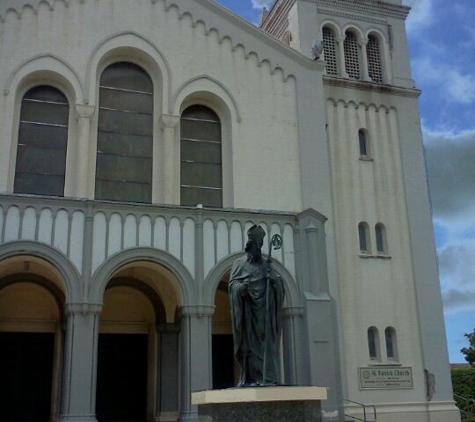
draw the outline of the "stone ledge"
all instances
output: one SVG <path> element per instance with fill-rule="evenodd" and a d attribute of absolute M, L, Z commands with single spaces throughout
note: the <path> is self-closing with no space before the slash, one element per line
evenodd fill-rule
<path fill-rule="evenodd" d="M 278 387 L 234 388 L 222 390 L 210 390 L 192 393 L 192 404 L 197 405 L 235 403 L 268 402 L 297 401 L 319 401 L 327 399 L 327 389 L 324 387 L 294 387 L 280 386 Z"/>

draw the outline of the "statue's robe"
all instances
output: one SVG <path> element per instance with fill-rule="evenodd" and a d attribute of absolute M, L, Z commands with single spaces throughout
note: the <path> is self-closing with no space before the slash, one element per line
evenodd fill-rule
<path fill-rule="evenodd" d="M 253 262 L 247 254 L 235 261 L 231 271 L 229 287 L 234 343 L 234 354 L 241 368 L 238 386 L 276 385 L 280 383 L 279 349 L 281 327 L 280 314 L 284 297 L 284 291 L 282 282 L 279 276 L 270 268 L 268 272 L 268 263 L 263 259 L 259 262 Z M 263 379 L 264 371 L 264 360 L 266 364 L 265 379 Z M 265 292 L 269 288 L 268 296 Z"/>

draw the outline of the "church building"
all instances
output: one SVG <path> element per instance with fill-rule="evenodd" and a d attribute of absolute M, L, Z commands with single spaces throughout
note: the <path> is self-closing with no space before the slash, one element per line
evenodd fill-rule
<path fill-rule="evenodd" d="M 461 422 L 452 393 L 418 107 L 419 92 L 411 75 L 405 24 L 410 9 L 399 0 L 277 0 L 271 10 L 264 10 L 257 27 L 212 0 L 0 0 L 0 420 L 11 422 L 197 422 L 199 414 L 191 402 L 191 392 L 232 387 L 239 372 L 234 359 L 228 292 L 229 273 L 234 261 L 243 254 L 247 230 L 256 223 L 265 230 L 263 253 L 268 255 L 270 238 L 275 234 L 282 236 L 282 248 L 272 252 L 273 264 L 285 286 L 280 354 L 282 384 L 328 387 L 328 400 L 322 404 L 322 421 Z"/>

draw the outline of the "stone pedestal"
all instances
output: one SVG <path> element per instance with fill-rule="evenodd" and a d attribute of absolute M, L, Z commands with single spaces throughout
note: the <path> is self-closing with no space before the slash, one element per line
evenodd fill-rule
<path fill-rule="evenodd" d="M 199 422 L 260 422 L 264 421 L 281 422 L 321 422 L 320 402 L 327 399 L 327 390 L 323 387 L 259 387 L 257 388 L 237 388 L 222 390 L 214 390 L 192 393 L 192 404 L 198 405 Z"/>

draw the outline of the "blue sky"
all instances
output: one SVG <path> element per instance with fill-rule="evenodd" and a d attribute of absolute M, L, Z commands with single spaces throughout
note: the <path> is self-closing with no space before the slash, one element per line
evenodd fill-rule
<path fill-rule="evenodd" d="M 459 350 L 467 344 L 463 334 L 475 329 L 475 27 L 472 23 L 475 13 L 475 0 L 402 0 L 412 8 L 407 25 L 413 75 L 417 85 L 423 92 L 420 101 L 422 124 L 433 210 L 433 217 L 444 306 L 450 362 L 465 362 Z M 222 4 L 251 22 L 257 22 L 260 10 L 264 6 L 270 7 L 275 0 L 217 0 Z"/>

